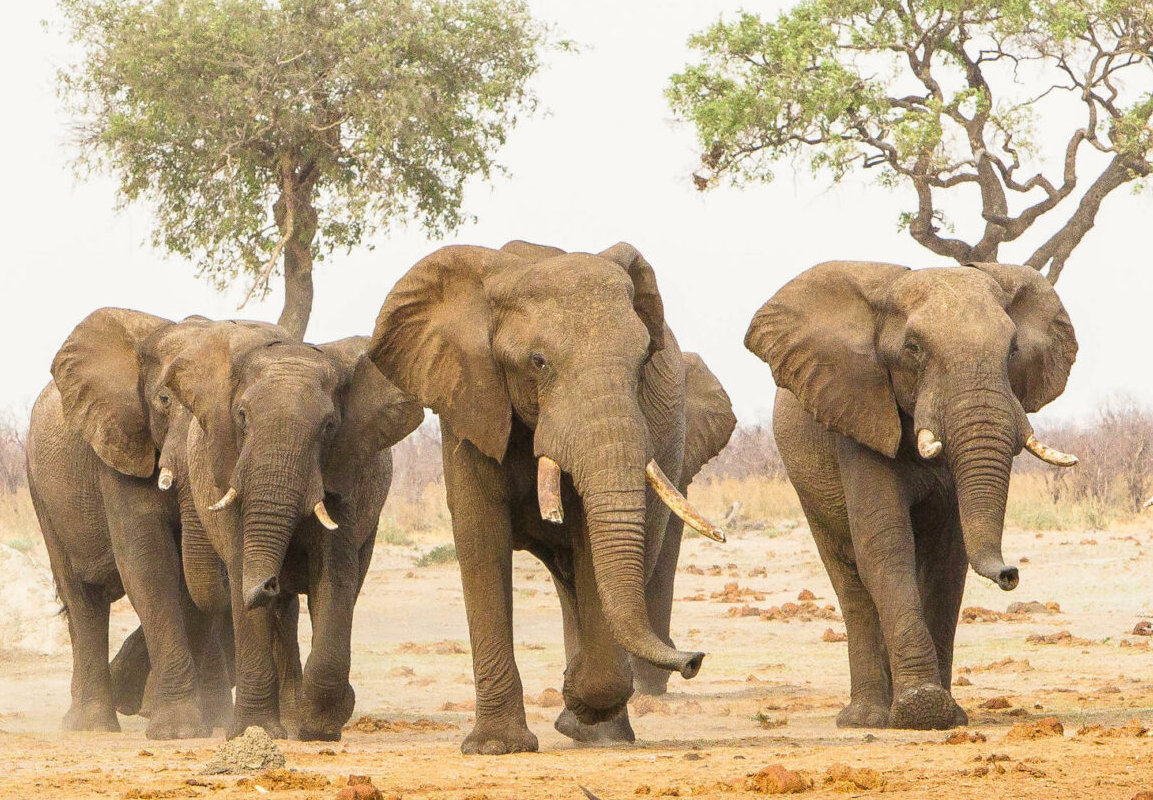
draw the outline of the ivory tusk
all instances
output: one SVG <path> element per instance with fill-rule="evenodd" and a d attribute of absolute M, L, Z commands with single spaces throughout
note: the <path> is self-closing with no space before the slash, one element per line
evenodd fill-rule
<path fill-rule="evenodd" d="M 209 510 L 215 512 L 219 511 L 230 505 L 235 499 L 237 495 L 235 488 L 230 487 L 224 496 L 216 503 L 210 506 Z"/>
<path fill-rule="evenodd" d="M 564 514 L 561 493 L 561 470 L 557 462 L 546 456 L 541 456 L 538 460 L 538 473 L 537 480 L 538 502 L 540 512 L 542 519 L 555 524 L 563 524 Z"/>
<path fill-rule="evenodd" d="M 941 453 L 943 446 L 942 442 L 938 440 L 934 433 L 927 429 L 922 429 L 918 432 L 917 439 L 917 445 L 918 451 L 921 457 L 927 459 L 932 459 L 937 457 Z"/>
<path fill-rule="evenodd" d="M 650 460 L 646 468 L 647 480 L 664 503 L 680 518 L 688 525 L 703 535 L 718 542 L 727 542 L 724 531 L 710 522 L 696 509 L 690 503 L 670 481 L 655 460 Z"/>
<path fill-rule="evenodd" d="M 1062 467 L 1070 467 L 1076 465 L 1079 460 L 1076 456 L 1058 451 L 1042 443 L 1031 433 L 1025 444 L 1025 448 L 1033 455 L 1043 461 L 1052 465 Z"/>
<path fill-rule="evenodd" d="M 1146 509 L 1150 508 L 1153 504 L 1153 496 L 1152 496 L 1143 504 L 1143 508 Z"/>
<path fill-rule="evenodd" d="M 174 478 L 173 472 L 167 467 L 163 467 L 160 471 L 157 484 L 159 489 L 163 491 L 168 491 L 172 486 Z"/>
<path fill-rule="evenodd" d="M 323 526 L 329 531 L 333 531 L 338 529 L 337 523 L 333 521 L 328 513 L 322 499 L 314 507 L 314 514 Z"/>

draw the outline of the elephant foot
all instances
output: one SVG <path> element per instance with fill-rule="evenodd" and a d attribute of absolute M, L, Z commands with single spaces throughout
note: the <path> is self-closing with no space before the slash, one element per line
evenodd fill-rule
<path fill-rule="evenodd" d="M 954 701 L 954 715 L 952 725 L 952 727 L 965 727 L 969 725 L 969 717 L 966 711 Z"/>
<path fill-rule="evenodd" d="M 154 740 L 165 740 L 199 738 L 211 736 L 212 728 L 204 722 L 199 703 L 195 700 L 190 698 L 182 700 L 156 703 L 146 729 L 146 738 Z"/>
<path fill-rule="evenodd" d="M 836 721 L 837 726 L 841 728 L 889 728 L 890 716 L 890 710 L 888 705 L 874 700 L 854 699 L 839 712 Z"/>
<path fill-rule="evenodd" d="M 635 734 L 631 726 L 627 711 L 627 706 L 623 706 L 615 717 L 607 721 L 592 725 L 581 723 L 570 710 L 564 709 L 553 724 L 556 730 L 580 744 L 595 745 L 608 745 L 635 742 Z"/>
<path fill-rule="evenodd" d="M 474 728 L 461 745 L 461 752 L 466 755 L 478 754 L 485 755 L 500 755 L 523 752 L 536 752 L 539 746 L 537 737 L 527 727 L 526 723 L 523 719 L 512 722 L 504 723 L 478 720 Z"/>
<path fill-rule="evenodd" d="M 341 739 L 343 726 L 351 718 L 355 705 L 355 690 L 347 683 L 342 692 L 317 692 L 305 684 L 303 691 L 304 700 L 300 707 L 299 739 L 303 741 L 337 741 Z"/>
<path fill-rule="evenodd" d="M 946 729 L 955 725 L 957 705 L 948 691 L 936 684 L 924 684 L 899 693 L 893 703 L 890 712 L 890 726 L 896 728 L 926 730 Z"/>
<path fill-rule="evenodd" d="M 65 715 L 62 724 L 63 729 L 67 731 L 85 731 L 120 732 L 120 727 L 116 712 L 111 703 L 97 702 L 87 702 L 89 703 L 74 704 Z"/>
<path fill-rule="evenodd" d="M 286 730 L 275 713 L 252 711 L 243 711 L 237 707 L 232 721 L 226 729 L 226 739 L 232 739 L 240 735 L 249 727 L 254 726 L 262 728 L 272 739 L 283 739 L 287 738 Z"/>

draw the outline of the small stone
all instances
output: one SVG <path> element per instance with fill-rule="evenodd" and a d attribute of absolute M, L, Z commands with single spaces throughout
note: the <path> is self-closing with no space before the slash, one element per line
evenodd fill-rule
<path fill-rule="evenodd" d="M 827 628 L 821 637 L 823 642 L 842 642 L 847 641 L 847 633 L 836 632 L 831 628 Z"/>
<path fill-rule="evenodd" d="M 1012 704 L 1003 696 L 998 696 L 981 703 L 979 707 L 992 710 L 1011 708 Z"/>
<path fill-rule="evenodd" d="M 812 601 L 817 599 L 814 593 L 807 589 L 804 589 L 798 594 L 797 599 L 799 601 Z"/>
<path fill-rule="evenodd" d="M 953 685 L 956 686 L 973 686 L 972 682 L 967 676 L 961 675 L 954 680 Z"/>
<path fill-rule="evenodd" d="M 1019 723 L 1013 726 L 1006 734 L 1005 739 L 1010 740 L 1030 740 L 1051 737 L 1062 737 L 1064 733 L 1063 726 L 1057 718 L 1049 716 L 1029 723 Z"/>
<path fill-rule="evenodd" d="M 748 791 L 765 794 L 787 794 L 804 792 L 811 787 L 811 782 L 798 772 L 788 770 L 778 763 L 764 768 L 747 779 L 745 787 Z"/>
<path fill-rule="evenodd" d="M 536 701 L 537 705 L 542 708 L 549 708 L 560 707 L 564 705 L 564 701 L 562 693 L 554 688 L 550 687 L 541 692 Z"/>

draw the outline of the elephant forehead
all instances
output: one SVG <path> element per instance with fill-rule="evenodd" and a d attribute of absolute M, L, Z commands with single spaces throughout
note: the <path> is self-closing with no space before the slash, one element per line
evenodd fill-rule
<path fill-rule="evenodd" d="M 339 379 L 339 374 L 327 356 L 308 346 L 277 343 L 253 353 L 245 369 L 245 376 L 248 382 L 260 381 L 279 384 L 312 385 L 326 391 L 334 389 Z"/>
<path fill-rule="evenodd" d="M 980 321 L 1004 317 L 1006 299 L 997 282 L 977 270 L 961 267 L 911 270 L 901 275 L 893 284 L 887 303 L 890 309 L 910 317 L 970 320 Z"/>
<path fill-rule="evenodd" d="M 570 302 L 576 300 L 590 301 L 598 297 L 631 300 L 633 287 L 627 273 L 614 262 L 585 253 L 571 253 L 527 264 L 520 270 L 513 271 L 501 276 L 500 293 L 506 302 L 535 301 L 554 299 Z"/>

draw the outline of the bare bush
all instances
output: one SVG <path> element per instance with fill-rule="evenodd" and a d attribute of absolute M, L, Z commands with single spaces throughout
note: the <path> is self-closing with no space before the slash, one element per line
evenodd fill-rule
<path fill-rule="evenodd" d="M 771 479 L 785 479 L 785 471 L 770 424 L 742 425 L 737 426 L 724 450 L 704 467 L 696 481 L 705 482 L 729 478 L 743 479 L 753 477 L 763 477 Z"/>
<path fill-rule="evenodd" d="M 13 411 L 0 412 L 0 492 L 12 494 L 26 485 L 26 447 L 28 427 L 27 417 L 21 420 Z"/>
<path fill-rule="evenodd" d="M 429 417 L 413 433 L 393 448 L 394 472 L 390 495 L 408 501 L 419 501 L 424 494 L 427 487 L 433 484 L 443 484 L 443 470 L 439 421 L 434 417 Z"/>

